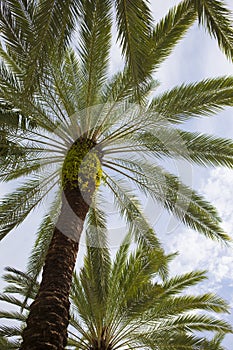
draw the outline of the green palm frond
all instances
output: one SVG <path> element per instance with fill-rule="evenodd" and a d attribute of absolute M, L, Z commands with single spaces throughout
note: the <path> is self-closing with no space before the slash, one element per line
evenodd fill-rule
<path fill-rule="evenodd" d="M 133 88 L 132 83 L 132 79 L 129 70 L 124 70 L 123 72 L 119 72 L 115 74 L 111 78 L 104 87 L 104 89 L 102 93 L 102 99 L 104 103 L 109 103 L 113 102 L 117 103 L 121 101 L 123 99 L 128 99 L 132 98 Z"/>
<path fill-rule="evenodd" d="M 14 0 L 8 1 L 1 1 L 0 12 L 0 32 L 1 36 L 7 45 L 8 47 L 7 54 L 12 58 L 17 57 L 17 62 L 19 66 L 25 67 L 25 61 L 27 57 L 28 48 L 29 48 L 32 42 L 33 36 L 32 30 L 29 19 L 31 15 L 29 8 L 24 7 L 23 3 Z"/>
<path fill-rule="evenodd" d="M 123 184 L 123 180 L 119 181 L 112 176 L 106 175 L 106 183 L 109 187 L 113 193 L 115 200 L 116 205 L 119 209 L 121 214 L 126 220 L 129 225 L 130 231 L 135 238 L 139 241 L 146 246 L 159 247 L 161 246 L 157 238 L 155 237 L 153 229 L 145 216 L 142 211 L 140 203 L 134 193 L 133 193 L 128 189 L 126 184 Z"/>
<path fill-rule="evenodd" d="M 26 320 L 26 316 L 25 316 L 18 312 L 13 312 L 1 311 L 0 314 L 0 318 L 3 319 L 15 320 L 25 322 Z"/>
<path fill-rule="evenodd" d="M 65 54 L 62 63 L 57 62 L 57 59 L 54 60 L 52 65 L 50 65 L 48 74 L 52 74 L 52 81 L 54 85 L 56 93 L 54 97 L 55 101 L 55 105 L 57 102 L 57 94 L 62 102 L 59 107 L 63 110 L 66 115 L 71 116 L 78 110 L 81 109 L 81 99 L 80 95 L 83 77 L 82 78 L 80 63 L 76 54 L 74 50 L 70 49 Z"/>
<path fill-rule="evenodd" d="M 81 271 L 81 275 L 74 274 L 72 287 L 71 290 L 71 298 L 74 304 L 74 310 L 71 311 L 72 315 L 78 312 L 78 320 L 77 316 L 73 316 L 71 320 L 71 325 L 75 327 L 80 334 L 80 329 L 82 334 L 87 336 L 88 332 L 87 332 L 80 326 L 79 319 L 87 325 L 89 329 L 91 329 L 95 334 L 95 327 L 94 329 L 96 323 L 94 318 L 95 312 L 93 312 L 93 308 L 96 308 L 96 304 L 93 305 L 89 302 L 92 291 L 90 288 L 88 289 L 90 281 L 88 279 L 86 284 L 82 282 L 82 275 L 85 279 L 85 274 Z M 98 308 L 96 312 L 98 315 Z"/>
<path fill-rule="evenodd" d="M 92 296 L 92 301 L 96 300 L 96 304 L 100 312 L 104 306 L 108 292 L 110 270 L 111 268 L 111 262 L 110 255 L 107 243 L 107 228 L 106 219 L 104 214 L 97 206 L 97 204 L 94 200 L 94 206 L 90 210 L 88 217 L 86 231 L 87 239 L 86 237 L 87 247 L 87 251 L 86 258 L 84 262 L 86 276 L 91 280 L 91 288 L 96 296 L 95 300 Z"/>
<path fill-rule="evenodd" d="M 176 44 L 182 39 L 187 31 L 195 21 L 197 16 L 193 8 L 188 1 L 181 1 L 177 6 L 173 7 L 163 19 L 159 21 L 155 28 L 153 32 L 152 38 L 153 46 L 152 54 L 153 60 L 153 68 L 158 68 L 159 66 L 171 53 Z"/>
<path fill-rule="evenodd" d="M 220 333 L 217 333 L 210 341 L 206 340 L 203 343 L 203 349 L 206 350 L 225 350 L 225 349 L 221 344 L 224 338 L 224 334 Z"/>
<path fill-rule="evenodd" d="M 127 177 L 143 192 L 150 195 L 164 207 L 186 225 L 213 239 L 225 241 L 230 240 L 230 237 L 224 232 L 220 226 L 221 220 L 218 215 L 215 208 L 200 195 L 190 188 L 182 183 L 177 177 L 167 172 L 161 167 L 153 165 L 148 162 L 137 160 L 136 159 L 132 161 L 123 159 L 116 159 L 113 161 L 107 161 L 106 166 L 118 173 Z M 117 184 L 118 188 L 115 192 L 121 194 L 119 198 L 123 198 L 122 190 L 120 193 L 118 182 Z M 132 176 L 128 172 L 132 172 Z"/>
<path fill-rule="evenodd" d="M 181 158 L 205 166 L 226 166 L 232 169 L 233 163 L 233 144 L 232 140 L 218 137 L 211 135 L 195 132 L 193 133 L 177 129 L 173 129 L 168 127 L 166 128 L 161 127 L 157 129 L 156 135 L 146 132 L 138 137 L 139 142 L 146 148 L 156 154 L 157 153 L 159 157 L 172 157 Z"/>
<path fill-rule="evenodd" d="M 116 16 L 118 27 L 118 40 L 119 40 L 134 83 L 135 91 L 137 98 L 140 102 L 141 97 L 140 94 L 140 86 L 147 82 L 150 77 L 151 72 L 148 66 L 148 61 L 150 57 L 152 22 L 152 18 L 147 0 L 126 1 L 124 0 L 114 0 L 116 11 Z"/>
<path fill-rule="evenodd" d="M 11 50 L 7 49 L 9 50 L 4 50 L 1 44 L 0 45 L 0 56 L 8 67 L 16 74 L 21 75 L 23 73 L 23 69 L 20 65 L 20 64 L 13 56 L 9 51 Z"/>
<path fill-rule="evenodd" d="M 29 307 L 28 305 L 25 305 L 26 312 L 22 312 L 21 308 L 23 304 L 22 298 L 24 295 L 24 290 L 28 284 L 29 279 L 27 275 L 26 275 L 20 271 L 11 268 L 7 268 L 8 273 L 4 275 L 4 278 L 7 283 L 4 293 L 0 295 L 0 300 L 3 304 L 12 306 L 14 311 L 2 311 L 1 309 L 0 316 L 1 321 L 0 330 L 0 341 L 1 349 L 19 349 L 21 341 L 21 335 L 27 318 Z M 36 294 L 31 293 L 30 297 L 34 299 Z M 4 325 L 4 321 L 8 321 L 8 325 Z M 17 307 L 19 311 L 15 311 Z M 18 297 L 13 296 L 17 295 Z"/>
<path fill-rule="evenodd" d="M 200 82 L 191 84 L 183 84 L 168 91 L 153 99 L 149 108 L 149 109 L 154 111 L 160 115 L 162 120 L 167 120 L 172 123 L 180 123 L 192 117 L 207 116 L 216 113 L 224 108 L 224 106 L 232 106 L 233 102 L 232 98 L 233 84 L 232 77 L 219 77 L 221 78 L 207 79 Z"/>
<path fill-rule="evenodd" d="M 94 1 L 83 1 L 81 11 L 82 15 L 80 27 L 80 41 L 79 56 L 82 64 L 81 67 L 82 72 L 85 77 L 85 82 L 81 91 L 82 97 L 84 99 L 82 107 L 87 108 L 98 103 L 97 97 L 98 93 L 104 82 L 106 80 L 109 51 L 110 50 L 111 28 L 110 1 L 108 0 L 96 0 Z"/>
<path fill-rule="evenodd" d="M 15 341 L 10 341 L 4 336 L 0 336 L 0 345 L 2 350 L 8 350 L 19 349 L 20 343 L 21 342 Z"/>
<path fill-rule="evenodd" d="M 4 130 L 5 127 L 6 129 L 6 125 L 9 129 L 11 127 L 15 128 L 20 127 L 21 123 L 21 117 L 19 112 L 14 110 L 13 107 L 6 103 L 0 101 L 0 130 Z"/>
<path fill-rule="evenodd" d="M 9 284 L 5 287 L 4 292 L 6 293 L 10 293 L 10 296 L 8 295 L 3 296 L 1 300 L 13 304 L 17 305 L 22 307 L 24 301 L 20 301 L 11 296 L 13 293 L 13 295 L 18 294 L 21 296 L 25 296 L 27 293 L 28 286 L 30 286 L 32 281 L 31 277 L 28 273 L 24 273 L 18 270 L 13 268 L 8 267 L 5 269 L 7 272 L 3 277 L 3 279 Z M 33 299 L 35 298 L 37 291 L 38 287 L 38 283 L 36 280 L 33 286 L 30 291 L 28 298 Z M 25 304 L 25 309 L 29 309 L 29 305 Z"/>
<path fill-rule="evenodd" d="M 159 275 L 160 273 L 161 265 L 166 267 L 167 261 L 167 256 L 162 256 L 161 252 L 155 250 L 146 250 L 145 247 L 141 247 L 130 255 L 121 268 L 121 274 L 117 276 L 113 273 L 114 282 L 110 281 L 109 289 L 110 298 L 108 298 L 107 311 L 106 317 L 112 325 L 112 329 L 117 329 L 116 317 L 123 321 L 123 325 L 132 322 L 138 317 L 139 318 L 149 309 L 155 304 L 155 299 L 161 290 L 161 286 L 157 284 L 151 284 L 151 279 Z M 119 293 L 119 290 L 125 291 L 123 295 Z M 125 316 L 125 322 L 123 320 Z"/>
<path fill-rule="evenodd" d="M 2 201 L 0 208 L 1 232 L 0 239 L 4 238 L 6 234 L 19 225 L 31 212 L 41 201 L 42 198 L 48 193 L 50 189 L 54 187 L 54 183 L 51 183 L 52 178 L 50 178 L 49 181 L 39 181 L 39 179 L 35 179 L 34 181 L 29 181 L 23 186 L 17 189 L 15 193 L 9 197 L 5 197 Z"/>
<path fill-rule="evenodd" d="M 189 0 L 189 4 L 194 7 L 198 14 L 199 22 L 205 26 L 210 35 L 217 39 L 219 46 L 229 59 L 232 61 L 233 57 L 233 35 L 232 16 L 231 12 L 227 7 L 224 1 L 220 0 Z"/>
<path fill-rule="evenodd" d="M 0 301 L 2 302 L 6 302 L 6 303 L 21 307 L 22 305 L 22 301 L 19 299 L 8 294 L 4 293 L 0 294 Z M 21 293 L 21 289 L 20 291 L 17 286 L 17 290 L 12 290 L 12 293 L 16 292 L 17 293 Z M 29 307 L 27 304 L 25 308 L 29 308 Z M 11 294 L 11 291 L 10 292 Z"/>
<path fill-rule="evenodd" d="M 199 271 L 194 271 L 196 272 L 185 273 L 187 274 L 180 275 L 173 277 L 164 283 L 162 295 L 164 294 L 167 296 L 172 296 L 176 294 L 181 293 L 185 288 L 196 285 L 198 283 L 206 279 L 205 272 Z"/>
<path fill-rule="evenodd" d="M 28 264 L 28 273 L 33 275 L 37 278 L 43 266 L 43 264 L 48 247 L 51 239 L 54 227 L 53 219 L 51 218 L 51 214 L 47 215 L 46 215 L 38 231 L 37 235 L 37 239 L 34 246 L 29 259 Z"/>
<path fill-rule="evenodd" d="M 197 297 L 191 296 L 183 296 L 175 297 L 171 298 L 171 306 L 169 306 L 169 314 L 172 315 L 182 312 L 183 313 L 192 310 L 198 309 L 212 311 L 220 313 L 223 312 L 228 312 L 228 306 L 223 299 L 220 298 L 215 295 L 209 293 Z M 167 308 L 166 301 L 164 303 L 161 295 L 161 299 L 159 305 L 156 306 L 156 311 L 157 317 L 162 317 L 168 312 Z M 166 296 L 165 299 L 166 300 Z"/>
<path fill-rule="evenodd" d="M 0 345 L 2 350 L 7 350 L 18 349 L 20 344 L 18 342 L 14 341 L 14 342 L 7 340 L 7 338 L 0 336 Z"/>
<path fill-rule="evenodd" d="M 34 41 L 28 53 L 29 55 L 28 60 L 30 63 L 26 73 L 26 89 L 32 88 L 32 84 L 38 82 L 38 76 L 40 75 L 40 71 L 49 60 L 49 55 L 55 50 L 59 50 L 60 53 L 69 42 L 71 37 L 71 31 L 75 28 L 78 11 L 79 1 L 75 0 L 70 0 L 61 2 L 56 0 L 51 1 L 49 0 L 41 0 L 37 5 L 35 11 L 34 10 L 33 23 Z"/>
<path fill-rule="evenodd" d="M 165 334 L 160 334 L 162 335 L 156 337 L 156 343 L 158 344 L 158 348 L 160 348 L 164 350 L 184 350 L 182 349 L 190 350 L 197 349 L 199 348 L 195 348 L 196 345 L 200 343 L 200 340 L 195 338 L 196 337 L 185 335 L 173 335 L 172 333 L 172 339 L 171 341 L 170 337 Z M 155 339 L 144 335 L 142 335 L 138 340 L 137 345 L 138 343 L 147 348 L 152 349 L 155 341 Z"/>
<path fill-rule="evenodd" d="M 52 54 L 55 47 L 61 52 L 66 44 L 70 43 L 71 31 L 75 28 L 78 11 L 79 2 L 75 0 L 63 1 L 65 2 L 42 0 L 38 2 L 32 1 L 27 1 L 21 2 L 13 0 L 7 0 L 1 2 L 0 15 L 0 32 L 7 46 L 7 50 L 8 58 L 5 53 L 4 56 L 16 67 L 18 66 L 13 63 L 16 56 L 20 74 L 24 73 L 26 78 L 25 85 L 25 89 L 35 89 L 35 85 L 38 81 L 38 77 L 45 66 L 45 62 L 49 62 L 48 56 Z"/>
<path fill-rule="evenodd" d="M 161 332 L 161 334 L 154 334 L 154 338 L 150 335 L 141 335 L 138 338 L 138 342 L 136 342 L 137 346 L 139 344 L 143 346 L 147 347 L 152 350 L 155 343 L 158 345 L 158 349 L 165 350 L 225 350 L 222 347 L 218 348 L 212 348 L 210 342 L 206 339 L 201 339 L 193 335 L 187 334 L 176 334 L 172 332 L 168 335 L 167 332 Z"/>
<path fill-rule="evenodd" d="M 183 331 L 193 330 L 194 331 L 202 331 L 231 332 L 232 330 L 231 326 L 226 322 L 217 318 L 211 317 L 204 315 L 182 315 L 166 321 L 161 328 L 165 330 L 171 329 L 171 330 L 175 329 L 182 332 Z"/>

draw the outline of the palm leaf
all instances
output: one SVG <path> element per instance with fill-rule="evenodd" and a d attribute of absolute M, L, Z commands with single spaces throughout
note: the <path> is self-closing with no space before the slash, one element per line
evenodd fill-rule
<path fill-rule="evenodd" d="M 0 336 L 0 345 L 2 350 L 7 350 L 18 349 L 20 344 L 21 343 L 15 342 L 11 342 L 4 337 L 2 336 Z"/>
<path fill-rule="evenodd" d="M 222 110 L 224 106 L 232 106 L 233 102 L 232 96 L 233 88 L 233 81 L 232 77 L 220 77 L 218 78 L 201 80 L 201 82 L 190 84 L 184 84 L 169 91 L 168 91 L 153 99 L 149 108 L 150 110 L 159 114 L 158 119 L 161 115 L 161 120 L 167 120 L 172 123 L 179 123 L 189 119 L 192 117 L 208 116 Z"/>
<path fill-rule="evenodd" d="M 150 78 L 150 69 L 148 72 L 148 60 L 150 56 L 151 44 L 152 19 L 149 7 L 147 6 L 148 1 L 144 0 L 129 1 L 121 0 L 115 0 L 116 16 L 118 27 L 118 37 L 129 68 L 134 82 L 136 96 L 139 102 L 141 98 L 140 91 L 141 87 L 139 86 L 147 82 L 148 78 Z"/>
<path fill-rule="evenodd" d="M 230 325 L 226 322 L 213 317 L 211 317 L 204 315 L 182 315 L 166 321 L 161 328 L 165 330 L 169 328 L 169 329 L 173 330 L 174 329 L 181 331 L 181 332 L 185 330 L 206 331 L 211 331 L 231 333 L 232 329 Z"/>
<path fill-rule="evenodd" d="M 156 131 L 156 135 L 146 132 L 136 137 L 144 147 L 153 152 L 153 155 L 159 157 L 169 157 L 182 158 L 200 165 L 207 166 L 226 166 L 232 169 L 233 163 L 233 145 L 232 140 L 195 132 L 193 133 L 177 129 L 168 128 L 161 127 Z"/>
<path fill-rule="evenodd" d="M 30 44 L 32 34 L 29 30 L 29 26 L 28 19 L 25 15 L 25 13 L 22 9 L 18 1 L 7 1 L 3 0 L 5 1 L 1 1 L 0 12 L 0 32 L 1 36 L 7 45 L 8 47 L 8 53 L 10 53 L 17 57 L 17 61 L 20 62 L 20 65 L 25 66 L 25 61 L 27 58 L 27 49 Z M 23 30 L 21 29 L 23 25 Z"/>
<path fill-rule="evenodd" d="M 127 177 L 146 195 L 150 194 L 152 198 L 153 198 L 164 206 L 167 210 L 173 214 L 182 222 L 191 228 L 196 230 L 213 239 L 224 241 L 231 240 L 229 236 L 223 231 L 219 224 L 221 221 L 215 208 L 202 197 L 193 190 L 184 184 L 175 176 L 165 171 L 160 167 L 154 165 L 148 162 L 142 161 L 135 159 L 132 161 L 118 158 L 113 161 L 115 162 L 109 161 L 107 163 L 110 168 Z M 129 175 L 129 171 L 133 173 L 133 177 Z"/>
<path fill-rule="evenodd" d="M 25 185 L 19 188 L 9 197 L 5 197 L 2 201 L 0 208 L 0 218 L 1 232 L 0 239 L 3 239 L 7 234 L 21 223 L 29 214 L 41 201 L 41 200 L 55 184 L 50 181 L 54 180 L 52 176 L 48 181 L 39 181 L 39 179 L 35 180 L 28 181 Z M 49 182 L 49 189 L 46 188 Z"/>
<path fill-rule="evenodd" d="M 34 90 L 33 84 L 38 82 L 38 77 L 41 71 L 49 61 L 49 57 L 54 49 L 61 52 L 68 43 L 70 39 L 71 33 L 74 28 L 76 23 L 75 19 L 78 13 L 79 0 L 70 0 L 61 2 L 57 0 L 49 1 L 51 0 L 42 0 L 37 4 L 33 19 L 34 29 L 34 42 L 30 49 L 28 59 L 30 63 L 26 76 L 26 86 L 25 84 L 26 91 L 33 88 Z"/>
<path fill-rule="evenodd" d="M 153 68 L 158 68 L 159 66 L 171 53 L 176 44 L 182 39 L 187 31 L 195 21 L 197 16 L 193 8 L 188 1 L 181 1 L 178 5 L 172 8 L 168 13 L 156 26 L 153 32 L 152 39 L 153 44 L 152 45 Z"/>
<path fill-rule="evenodd" d="M 81 107 L 87 108 L 94 105 L 98 102 L 97 98 L 98 92 L 106 79 L 108 59 L 108 57 L 110 46 L 111 33 L 110 31 L 111 27 L 110 4 L 110 0 L 99 0 L 91 1 L 82 1 L 81 13 L 82 13 L 80 29 L 80 42 L 79 55 L 82 63 L 81 67 L 85 81 L 83 85 L 83 90 L 81 93 L 83 100 L 83 104 Z"/>
<path fill-rule="evenodd" d="M 233 58 L 233 35 L 232 16 L 231 12 L 227 7 L 224 1 L 218 0 L 189 0 L 189 4 L 194 7 L 198 14 L 199 23 L 203 24 L 211 36 L 217 39 L 219 46 L 229 59 L 232 60 Z"/>
<path fill-rule="evenodd" d="M 135 195 L 127 188 L 125 183 L 123 187 L 123 180 L 119 181 L 112 176 L 110 178 L 106 173 L 106 183 L 113 192 L 116 204 L 120 211 L 122 216 L 125 218 L 129 225 L 130 231 L 137 241 L 141 242 L 146 246 L 159 248 L 160 246 L 159 242 L 155 235 L 153 230 L 147 219 L 145 217 L 141 209 L 140 203 L 137 199 Z"/>
<path fill-rule="evenodd" d="M 98 207 L 95 199 L 93 205 L 88 214 L 86 233 L 87 237 L 86 241 L 87 247 L 87 252 L 84 264 L 85 273 L 90 281 L 90 287 L 93 294 L 91 299 L 94 305 L 95 301 L 98 318 L 99 323 L 103 319 L 102 315 L 108 293 L 109 279 L 110 272 L 111 266 L 111 262 L 109 250 L 107 244 L 107 230 L 106 219 L 104 214 Z"/>

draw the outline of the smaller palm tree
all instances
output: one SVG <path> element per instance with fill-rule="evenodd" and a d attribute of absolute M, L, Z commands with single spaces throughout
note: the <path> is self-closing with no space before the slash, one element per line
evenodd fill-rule
<path fill-rule="evenodd" d="M 145 251 L 141 244 L 130 254 L 130 241 L 127 237 L 116 254 L 114 261 L 111 260 L 109 250 L 105 248 L 98 248 L 89 245 L 83 266 L 78 275 L 74 275 L 71 294 L 72 308 L 67 349 L 102 350 L 129 349 L 139 349 L 176 350 L 180 349 L 201 350 L 224 350 L 221 344 L 224 334 L 232 332 L 230 325 L 212 314 L 215 313 L 228 312 L 228 307 L 225 301 L 219 297 L 211 293 L 196 295 L 187 294 L 186 289 L 199 283 L 206 278 L 204 272 L 196 271 L 169 278 L 167 265 L 173 256 L 165 256 L 155 249 Z M 27 292 L 31 277 L 17 270 L 7 268 L 8 273 L 3 277 L 8 283 L 4 294 L 0 296 L 0 300 L 20 307 L 24 304 L 21 299 Z M 20 326 L 0 326 L 0 333 L 2 345 L 1 349 L 18 349 L 21 341 L 21 332 L 24 327 L 29 308 L 26 304 L 24 312 L 0 312 L 0 318 L 20 321 Z M 210 331 L 216 333 L 211 340 L 196 335 L 196 332 Z M 34 299 L 38 285 L 34 285 L 30 297 Z M 212 311 L 211 315 L 199 311 Z M 20 298 L 14 296 L 15 292 Z"/>

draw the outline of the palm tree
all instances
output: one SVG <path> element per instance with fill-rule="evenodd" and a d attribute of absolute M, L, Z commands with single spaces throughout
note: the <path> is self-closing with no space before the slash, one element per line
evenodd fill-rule
<path fill-rule="evenodd" d="M 232 332 L 231 327 L 224 321 L 215 317 L 214 313 L 228 312 L 228 307 L 224 300 L 211 293 L 199 294 L 194 296 L 187 293 L 186 289 L 199 284 L 205 277 L 204 272 L 197 271 L 169 278 L 167 265 L 173 256 L 164 257 L 156 248 L 145 251 L 144 246 L 140 245 L 129 254 L 130 241 L 127 237 L 116 254 L 115 259 L 111 261 L 109 249 L 103 248 L 98 248 L 88 245 L 83 267 L 78 275 L 74 275 L 71 293 L 72 314 L 70 322 L 68 345 L 67 349 L 105 350 L 146 348 L 147 349 L 168 350 L 172 349 L 209 350 L 218 350 L 225 349 L 220 345 L 225 333 Z M 30 282 L 30 276 L 16 270 L 7 268 L 9 274 L 5 274 L 5 279 L 8 283 L 4 294 L 0 296 L 0 300 L 10 303 L 18 307 L 22 306 L 22 298 L 27 292 L 27 287 Z M 28 304 L 24 312 L 0 312 L 0 317 L 21 322 L 8 327 L 3 325 L 0 328 L 0 336 L 9 343 L 4 349 L 18 349 L 20 346 L 22 330 L 25 324 L 29 307 Z M 211 340 L 207 340 L 200 332 L 209 331 L 216 334 Z M 34 299 L 36 295 L 37 284 L 29 297 Z M 206 312 L 213 312 L 209 316 Z"/>
<path fill-rule="evenodd" d="M 17 1 L 1 1 L 0 12 L 0 28 L 5 44 L 1 47 L 0 88 L 3 103 L 11 106 L 32 121 L 36 127 L 22 131 L 17 128 L 9 131 L 7 138 L 9 145 L 7 153 L 0 159 L 1 179 L 7 181 L 24 178 L 26 182 L 9 196 L 3 199 L 0 209 L 0 239 L 16 228 L 51 192 L 56 191 L 51 209 L 42 222 L 30 264 L 35 270 L 35 277 L 39 273 L 46 257 L 41 285 L 27 321 L 22 349 L 63 349 L 66 343 L 69 314 L 69 292 L 81 233 L 84 225 L 106 227 L 106 221 L 98 205 L 103 187 L 111 191 L 120 213 L 127 222 L 132 233 L 138 241 L 148 247 L 160 247 L 150 224 L 143 214 L 139 201 L 124 179 L 128 180 L 143 192 L 150 195 L 184 223 L 209 237 L 221 240 L 230 240 L 220 227 L 220 219 L 213 206 L 173 175 L 165 171 L 157 162 L 158 158 L 177 157 L 200 164 L 232 166 L 232 141 L 207 135 L 182 131 L 174 126 L 193 117 L 210 115 L 233 103 L 233 80 L 230 76 L 204 80 L 198 83 L 183 85 L 157 96 L 151 102 L 147 97 L 154 83 L 151 77 L 152 73 L 170 53 L 175 45 L 199 15 L 200 22 L 205 18 L 207 27 L 217 38 L 220 45 L 231 58 L 232 31 L 228 27 L 228 12 L 221 1 L 183 1 L 169 12 L 154 28 L 149 9 L 144 1 L 130 2 L 126 9 L 124 1 L 115 1 L 119 37 L 126 60 L 125 70 L 107 79 L 111 33 L 111 2 L 107 0 L 85 1 Z M 76 50 L 63 48 L 69 43 L 77 15 L 79 24 L 78 46 Z M 56 217 L 56 225 L 50 220 Z"/>

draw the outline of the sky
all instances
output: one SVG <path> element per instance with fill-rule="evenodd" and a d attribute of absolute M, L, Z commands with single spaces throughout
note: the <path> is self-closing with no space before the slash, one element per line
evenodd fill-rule
<path fill-rule="evenodd" d="M 209 269 L 208 280 L 201 285 L 198 292 L 216 292 L 227 300 L 233 309 L 233 247 L 225 247 L 215 242 L 210 241 L 199 234 L 176 223 L 176 221 L 166 220 L 166 214 L 162 212 L 156 225 L 160 239 L 168 252 L 179 251 L 179 255 L 170 265 L 171 274 L 177 274 L 197 269 Z M 202 29 L 195 24 L 188 32 L 185 37 L 177 46 L 174 51 L 161 67 L 154 77 L 161 82 L 159 92 L 173 87 L 184 82 L 193 82 L 204 78 L 233 74 L 233 65 L 229 63 L 218 47 L 217 43 Z M 176 162 L 174 166 L 180 174 L 202 194 L 216 206 L 223 220 L 223 227 L 229 235 L 233 236 L 233 170 L 218 168 L 205 169 Z M 2 241 L 0 248 L 0 276 L 5 266 L 9 266 L 24 270 L 28 256 L 34 240 L 34 233 L 40 221 L 41 215 L 41 210 L 37 210 L 27 219 L 25 223 Z M 224 137 L 233 138 L 233 109 L 229 108 L 217 115 L 209 118 L 196 119 L 186 125 L 189 130 L 215 134 Z M 151 6 L 155 19 L 161 18 L 179 0 L 153 0 Z M 123 66 L 119 51 L 116 46 L 112 49 L 111 72 L 116 71 Z M 224 344 L 227 350 L 231 350 L 231 345 L 233 341 L 233 335 L 226 337 Z M 0 191 L 1 195 L 12 189 L 8 184 L 0 184 Z M 119 242 L 112 237 L 111 247 L 113 252 L 118 248 Z M 150 210 L 151 206 L 149 201 L 144 203 L 144 208 L 149 216 L 153 214 Z M 82 261 L 84 246 L 81 242 L 78 264 Z M 120 229 L 116 222 L 112 229 L 111 234 Z M 226 319 L 233 325 L 233 315 L 228 315 Z M 228 5 L 233 10 L 233 0 L 228 0 Z M 4 282 L 0 281 L 0 291 Z M 46 204 L 42 210 L 46 212 Z"/>

